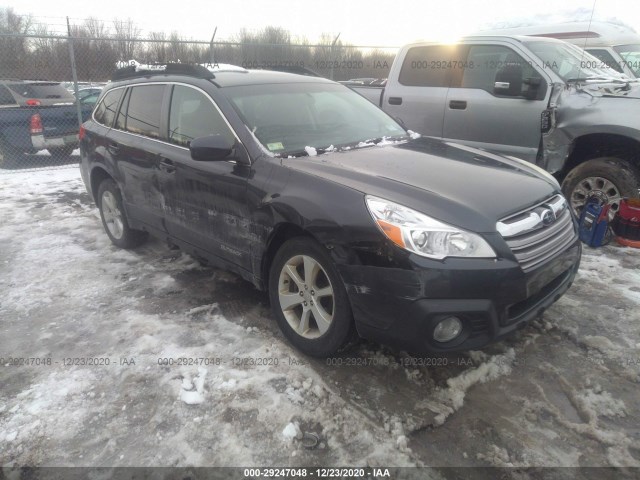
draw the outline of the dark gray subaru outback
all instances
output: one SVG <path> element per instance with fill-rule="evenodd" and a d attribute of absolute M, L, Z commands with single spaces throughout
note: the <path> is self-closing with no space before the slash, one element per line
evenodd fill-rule
<path fill-rule="evenodd" d="M 538 316 L 570 287 L 582 256 L 575 221 L 554 177 L 528 163 L 429 138 L 418 138 L 365 99 L 344 86 L 319 78 L 278 72 L 212 69 L 197 66 L 169 65 L 164 70 L 140 71 L 132 67 L 118 71 L 103 93 L 90 120 L 81 129 L 82 177 L 99 208 L 107 235 L 117 247 L 135 248 L 151 233 L 215 265 L 232 271 L 268 292 L 275 317 L 285 336 L 304 353 L 325 357 L 337 351 L 354 334 L 418 353 L 476 349 L 509 333 Z"/>

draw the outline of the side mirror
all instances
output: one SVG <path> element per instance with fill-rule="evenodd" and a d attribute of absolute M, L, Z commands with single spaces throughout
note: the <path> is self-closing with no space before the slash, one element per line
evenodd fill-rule
<path fill-rule="evenodd" d="M 538 99 L 539 90 L 542 84 L 542 79 L 539 77 L 531 77 L 523 80 L 523 84 L 529 86 L 523 94 L 525 99 L 532 100 Z"/>
<path fill-rule="evenodd" d="M 189 148 L 192 159 L 199 161 L 218 161 L 225 160 L 232 152 L 234 145 L 224 135 L 216 134 L 193 139 L 190 143 Z"/>

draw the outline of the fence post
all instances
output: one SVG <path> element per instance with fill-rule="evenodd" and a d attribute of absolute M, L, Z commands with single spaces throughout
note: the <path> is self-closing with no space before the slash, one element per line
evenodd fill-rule
<path fill-rule="evenodd" d="M 214 45 L 214 41 L 217 31 L 217 26 L 216 26 L 210 42 L 210 63 L 211 65 L 215 65 L 215 54 L 214 50 L 215 46 Z"/>
<path fill-rule="evenodd" d="M 73 83 L 74 83 L 74 90 L 76 99 L 76 103 L 77 117 L 79 128 L 82 124 L 82 115 L 80 103 L 78 99 L 78 81 L 77 74 L 74 51 L 73 43 L 73 39 L 71 34 L 71 30 L 70 26 L 69 17 L 67 17 L 68 36 L 68 40 L 71 66 Z"/>
<path fill-rule="evenodd" d="M 331 45 L 330 50 L 331 66 L 330 75 L 330 79 L 334 81 L 334 62 L 335 64 L 333 53 L 333 49 L 336 43 L 337 42 L 341 32 L 335 37 L 335 38 Z"/>

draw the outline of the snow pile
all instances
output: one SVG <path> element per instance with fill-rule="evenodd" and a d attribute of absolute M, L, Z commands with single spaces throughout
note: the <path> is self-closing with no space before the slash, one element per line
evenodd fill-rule
<path fill-rule="evenodd" d="M 491 357 L 486 361 L 475 368 L 466 370 L 456 377 L 447 380 L 447 388 L 439 391 L 437 395 L 445 408 L 435 417 L 434 422 L 436 426 L 442 425 L 449 416 L 458 410 L 463 406 L 466 393 L 469 388 L 476 384 L 483 383 L 494 380 L 502 376 L 510 374 L 515 360 L 515 350 L 511 348 L 503 354 Z"/>
<path fill-rule="evenodd" d="M 183 379 L 181 389 L 179 396 L 180 400 L 187 404 L 192 405 L 202 404 L 204 401 L 204 384 L 207 372 L 206 368 L 198 367 L 198 375 L 192 379 L 186 375 Z"/>
<path fill-rule="evenodd" d="M 299 440 L 302 439 L 303 435 L 298 423 L 299 422 L 289 422 L 282 432 L 282 436 L 284 440 L 290 443 L 295 439 Z"/>
<path fill-rule="evenodd" d="M 317 156 L 317 150 L 313 147 L 309 146 L 305 146 L 305 150 L 309 157 L 310 156 Z"/>
<path fill-rule="evenodd" d="M 586 388 L 576 396 L 582 403 L 583 407 L 589 411 L 592 416 L 619 417 L 623 417 L 627 416 L 626 407 L 623 401 L 618 399 L 614 399 L 610 393 L 603 390 L 601 386 L 596 385 L 592 388 Z"/>

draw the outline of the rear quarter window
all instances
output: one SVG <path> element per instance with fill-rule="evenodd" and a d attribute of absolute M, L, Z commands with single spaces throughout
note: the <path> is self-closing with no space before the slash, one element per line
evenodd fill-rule
<path fill-rule="evenodd" d="M 444 45 L 436 45 L 432 46 L 425 46 L 413 47 L 408 50 L 402 65 L 399 77 L 399 83 L 406 86 L 448 87 L 449 81 L 449 74 L 452 69 L 462 68 L 463 62 L 457 58 L 457 50 L 456 46 Z"/>
<path fill-rule="evenodd" d="M 111 90 L 106 94 L 95 109 L 93 116 L 95 121 L 105 126 L 110 127 L 112 125 L 120 99 L 124 91 L 121 87 L 120 89 Z"/>
<path fill-rule="evenodd" d="M 3 106 L 16 105 L 17 103 L 8 88 L 2 85 L 0 85 L 0 106 Z"/>

